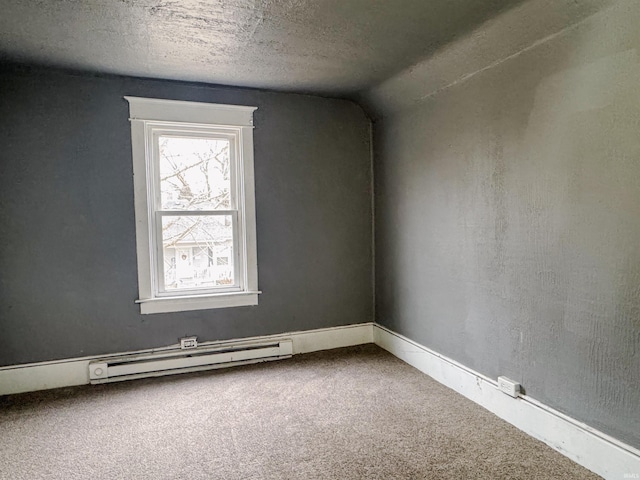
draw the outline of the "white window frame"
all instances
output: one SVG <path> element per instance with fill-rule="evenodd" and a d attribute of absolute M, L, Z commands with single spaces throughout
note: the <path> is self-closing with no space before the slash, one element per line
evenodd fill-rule
<path fill-rule="evenodd" d="M 253 143 L 253 113 L 258 107 L 178 101 L 124 96 L 129 103 L 132 143 L 139 297 L 140 310 L 142 314 L 149 314 L 254 305 L 258 305 L 258 291 Z M 156 178 L 158 169 L 157 137 L 161 134 L 187 134 L 191 133 L 199 138 L 224 132 L 233 143 L 235 151 L 235 169 L 232 165 L 232 188 L 237 204 L 230 210 L 235 219 L 233 236 L 234 250 L 235 285 L 229 288 L 216 288 L 202 293 L 194 290 L 170 291 L 162 289 L 163 279 L 159 261 L 162 242 L 157 219 L 167 214 L 158 210 L 159 186 Z"/>

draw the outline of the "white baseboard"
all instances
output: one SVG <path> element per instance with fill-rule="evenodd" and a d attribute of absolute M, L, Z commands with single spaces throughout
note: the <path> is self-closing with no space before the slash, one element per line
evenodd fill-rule
<path fill-rule="evenodd" d="M 606 479 L 616 480 L 640 478 L 640 451 L 565 415 L 525 395 L 514 399 L 497 389 L 497 381 L 492 380 L 405 337 L 395 333 L 379 325 L 374 325 L 374 342 L 397 357 L 443 384 L 468 398 L 530 435 L 540 440 L 574 461 Z"/>
<path fill-rule="evenodd" d="M 96 360 L 131 354 L 144 354 L 173 349 L 180 346 L 176 344 L 168 347 L 130 352 L 123 352 L 106 355 L 86 357 L 5 367 L 0 368 L 0 395 L 4 395 L 71 386 L 89 384 L 89 363 Z M 293 355 L 369 343 L 373 343 L 373 323 L 352 325 L 266 336 L 246 338 L 215 342 L 203 342 L 198 345 L 205 347 L 232 347 L 247 343 L 259 341 L 276 341 L 287 338 L 291 339 L 293 344 Z"/>
<path fill-rule="evenodd" d="M 232 347 L 257 341 L 274 341 L 289 338 L 293 341 L 293 355 L 369 343 L 374 343 L 443 384 L 468 398 L 530 435 L 540 440 L 579 464 L 607 479 L 614 480 L 640 478 L 640 451 L 544 405 L 525 395 L 518 398 L 509 397 L 497 389 L 497 382 L 384 327 L 371 323 L 216 342 L 202 342 L 202 346 Z M 91 361 L 129 354 L 142 354 L 174 349 L 176 345 L 156 349 L 21 365 L 0 368 L 0 395 L 79 385 L 89 384 L 88 366 Z"/>

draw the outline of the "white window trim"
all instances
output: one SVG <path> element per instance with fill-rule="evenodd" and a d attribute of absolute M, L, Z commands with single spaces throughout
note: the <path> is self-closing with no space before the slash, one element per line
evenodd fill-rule
<path fill-rule="evenodd" d="M 129 103 L 132 145 L 139 296 L 139 302 L 142 314 L 160 313 L 254 305 L 258 305 L 258 290 L 253 144 L 253 113 L 257 107 L 178 101 L 124 96 Z M 243 279 L 241 291 L 183 295 L 158 295 L 155 279 L 153 236 L 151 230 L 153 223 L 150 197 L 153 193 L 153 182 L 149 160 L 151 145 L 148 139 L 148 126 L 159 122 L 170 122 L 187 126 L 224 127 L 234 127 L 238 131 L 241 154 L 237 155 L 238 171 L 243 178 L 237 183 L 243 191 L 237 194 L 240 223 L 238 241 L 243 271 L 239 272 Z"/>

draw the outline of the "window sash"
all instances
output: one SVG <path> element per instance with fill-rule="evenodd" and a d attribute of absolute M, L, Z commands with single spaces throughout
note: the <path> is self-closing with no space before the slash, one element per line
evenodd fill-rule
<path fill-rule="evenodd" d="M 183 125 L 172 128 L 167 123 L 147 123 L 147 137 L 152 142 L 148 147 L 151 154 L 151 170 L 148 174 L 152 180 L 150 187 L 152 212 L 162 210 L 161 191 L 160 158 L 159 138 L 163 137 L 205 139 L 224 139 L 229 141 L 230 181 L 230 208 L 238 211 L 238 193 L 242 191 L 239 183 L 242 179 L 238 156 L 240 149 L 240 129 L 220 126 L 213 126 L 205 127 L 199 126 L 188 127 Z"/>
<path fill-rule="evenodd" d="M 172 297 L 184 295 L 200 295 L 210 293 L 240 292 L 244 290 L 245 280 L 242 275 L 244 268 L 243 257 L 240 253 L 240 224 L 238 211 L 196 211 L 187 210 L 183 211 L 159 211 L 155 213 L 152 229 L 154 233 L 154 268 L 156 275 L 155 295 L 159 297 Z M 172 216 L 232 216 L 232 251 L 234 263 L 233 267 L 234 281 L 233 285 L 215 287 L 183 288 L 167 290 L 165 284 L 165 264 L 162 231 L 162 218 Z"/>
<path fill-rule="evenodd" d="M 246 280 L 242 274 L 245 270 L 244 261 L 245 256 L 242 249 L 244 243 L 242 227 L 243 222 L 242 211 L 239 207 L 238 194 L 243 192 L 242 184 L 241 159 L 238 155 L 240 151 L 241 130 L 237 128 L 218 126 L 190 126 L 169 124 L 165 122 L 149 122 L 146 126 L 147 139 L 152 142 L 148 147 L 151 153 L 149 192 L 151 247 L 153 275 L 152 275 L 154 295 L 158 297 L 172 297 L 237 292 L 245 290 Z M 162 217 L 167 216 L 201 216 L 232 215 L 232 244 L 234 264 L 234 284 L 229 286 L 194 288 L 180 288 L 168 290 L 165 285 L 165 267 L 162 230 Z M 181 210 L 162 210 L 160 162 L 160 137 L 204 139 L 225 139 L 229 141 L 230 209 L 208 210 L 185 209 Z"/>

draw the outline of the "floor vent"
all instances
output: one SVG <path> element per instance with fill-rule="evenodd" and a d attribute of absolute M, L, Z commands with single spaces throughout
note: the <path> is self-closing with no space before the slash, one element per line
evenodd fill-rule
<path fill-rule="evenodd" d="M 94 361 L 89 364 L 89 374 L 91 384 L 97 384 L 148 377 L 159 376 L 206 370 L 290 358 L 292 354 L 292 340 L 283 340 L 276 343 L 257 344 L 228 347 L 202 347 L 186 350 L 176 349 L 142 355 L 129 355 Z"/>

